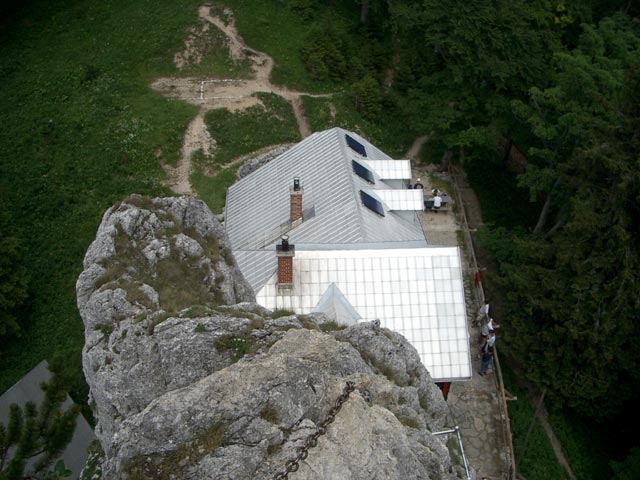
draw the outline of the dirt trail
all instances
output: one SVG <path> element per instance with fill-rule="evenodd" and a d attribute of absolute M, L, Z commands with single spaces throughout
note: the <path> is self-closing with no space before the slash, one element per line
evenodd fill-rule
<path fill-rule="evenodd" d="M 406 154 L 406 159 L 416 160 L 419 153 L 423 145 L 429 140 L 429 136 L 421 136 L 415 139 L 412 145 Z"/>
<path fill-rule="evenodd" d="M 185 42 L 185 50 L 174 55 L 174 62 L 179 69 L 186 67 L 191 63 L 199 63 L 203 56 L 199 51 L 195 38 L 208 31 L 211 25 L 221 30 L 227 37 L 230 56 L 235 60 L 250 59 L 253 75 L 253 79 L 221 79 L 194 77 L 166 77 L 155 80 L 151 85 L 152 89 L 168 97 L 183 100 L 200 107 L 198 115 L 190 124 L 185 133 L 181 157 L 177 167 L 164 166 L 167 172 L 169 186 L 175 193 L 186 194 L 192 193 L 189 177 L 191 170 L 191 154 L 199 149 L 208 154 L 212 154 L 215 147 L 215 140 L 210 137 L 203 120 L 206 111 L 217 108 L 225 108 L 231 111 L 242 110 L 261 103 L 259 99 L 253 95 L 259 92 L 272 93 L 280 96 L 291 103 L 301 137 L 305 138 L 312 133 L 302 107 L 301 95 L 330 98 L 331 94 L 323 94 L 319 95 L 293 91 L 270 83 L 270 76 L 275 62 L 269 55 L 248 47 L 236 30 L 234 17 L 231 10 L 225 9 L 224 14 L 229 23 L 211 14 L 211 6 L 201 6 L 198 11 L 201 23 L 199 28 L 194 26 Z"/>
<path fill-rule="evenodd" d="M 299 95 L 291 100 L 292 105 L 293 109 L 299 128 L 300 133 L 302 138 L 306 138 L 312 133 L 310 127 L 306 118 L 304 114 L 304 110 Z"/>
<path fill-rule="evenodd" d="M 571 480 L 576 480 L 576 476 L 572 470 L 568 461 L 564 454 L 561 443 L 555 434 L 548 420 L 548 414 L 544 405 L 537 411 L 537 417 L 540 421 L 543 428 L 552 446 L 554 452 L 558 461 L 565 471 Z"/>
<path fill-rule="evenodd" d="M 206 127 L 204 120 L 204 110 L 201 109 L 195 118 L 191 121 L 186 130 L 181 153 L 181 161 L 175 169 L 167 166 L 164 167 L 172 181 L 171 187 L 174 192 L 181 194 L 192 194 L 189 178 L 191 167 L 191 155 L 200 149 L 207 156 L 211 155 L 216 147 L 216 142 L 211 137 Z"/>

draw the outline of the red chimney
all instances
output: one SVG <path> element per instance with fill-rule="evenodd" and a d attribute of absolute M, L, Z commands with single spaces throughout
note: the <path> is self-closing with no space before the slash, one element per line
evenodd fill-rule
<path fill-rule="evenodd" d="M 278 263 L 278 286 L 283 287 L 293 287 L 293 258 L 295 255 L 295 246 L 289 244 L 287 235 L 283 235 L 281 244 L 276 245 L 276 252 Z"/>
<path fill-rule="evenodd" d="M 300 180 L 298 177 L 294 177 L 293 182 L 294 180 L 293 187 L 290 187 L 290 221 L 293 225 L 296 221 L 302 220 L 302 198 L 303 190 L 300 185 Z"/>

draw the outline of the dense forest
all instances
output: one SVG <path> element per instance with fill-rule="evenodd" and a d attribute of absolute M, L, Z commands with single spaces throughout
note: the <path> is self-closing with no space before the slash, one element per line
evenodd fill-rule
<path fill-rule="evenodd" d="M 637 442 L 631 428 L 640 391 L 640 322 L 640 37 L 640 4 L 624 0 L 452 0 L 272 0 L 273 5 L 296 20 L 289 34 L 299 42 L 277 59 L 273 81 L 320 92 L 342 91 L 361 119 L 363 134 L 384 143 L 385 132 L 397 133 L 404 143 L 424 134 L 430 138 L 421 154 L 424 161 L 462 164 L 481 200 L 486 223 L 476 239 L 495 261 L 495 270 L 486 274 L 486 282 L 502 326 L 500 344 L 517 373 L 547 392 L 549 401 L 602 429 L 615 424 L 619 462 L 630 451 L 625 471 L 638 462 Z M 0 81 L 4 94 L 0 104 L 0 291 L 0 392 L 36 363 L 33 350 L 46 357 L 65 350 L 77 375 L 71 389 L 80 400 L 86 393 L 80 374 L 81 323 L 75 310 L 73 284 L 103 210 L 128 193 L 166 194 L 160 162 L 175 162 L 182 134 L 194 107 L 159 98 L 146 87 L 153 77 L 172 72 L 171 59 L 199 2 L 130 2 L 111 5 L 79 0 L 72 2 L 29 2 L 0 9 Z M 266 19 L 246 20 L 259 3 L 247 0 L 221 2 L 237 11 L 238 24 L 248 42 L 261 40 L 258 30 L 270 28 Z"/>

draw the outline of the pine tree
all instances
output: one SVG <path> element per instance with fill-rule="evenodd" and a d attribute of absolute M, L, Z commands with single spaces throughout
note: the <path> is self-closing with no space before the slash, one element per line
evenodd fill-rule
<path fill-rule="evenodd" d="M 62 452 L 72 439 L 79 410 L 75 405 L 64 411 L 61 406 L 66 397 L 61 376 L 54 374 L 50 381 L 41 385 L 46 395 L 38 408 L 32 401 L 22 406 L 14 404 L 10 406 L 9 418 L 7 426 L 0 423 L 0 480 L 20 480 L 24 478 L 27 461 L 34 458 L 35 463 L 28 473 L 34 478 L 52 480 L 66 477 L 71 474 L 59 460 L 53 470 L 49 470 L 53 462 Z"/>

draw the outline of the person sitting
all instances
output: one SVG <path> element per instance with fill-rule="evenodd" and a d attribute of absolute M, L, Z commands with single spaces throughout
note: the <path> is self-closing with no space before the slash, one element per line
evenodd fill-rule
<path fill-rule="evenodd" d="M 433 209 L 435 210 L 436 214 L 441 207 L 442 203 L 442 198 L 438 195 L 437 195 L 433 197 Z"/>
<path fill-rule="evenodd" d="M 435 188 L 431 190 L 431 192 L 433 197 L 438 196 L 439 196 L 441 192 L 438 188 Z"/>
<path fill-rule="evenodd" d="M 424 187 L 422 183 L 420 178 L 419 177 L 414 185 L 414 189 L 424 189 Z"/>

